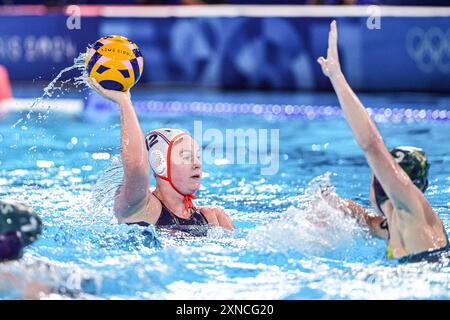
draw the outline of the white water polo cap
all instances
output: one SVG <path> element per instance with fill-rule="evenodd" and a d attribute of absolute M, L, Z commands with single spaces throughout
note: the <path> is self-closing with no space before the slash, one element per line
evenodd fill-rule
<path fill-rule="evenodd" d="M 171 150 L 175 142 L 179 139 L 185 136 L 190 136 L 190 134 L 180 129 L 163 128 L 161 129 L 157 129 L 150 132 L 146 135 L 146 144 L 148 152 L 149 163 L 156 176 L 166 181 L 168 181 L 175 191 L 184 196 L 185 200 L 185 207 L 188 211 L 189 207 L 195 208 L 191 199 L 195 199 L 195 195 L 191 194 L 183 194 L 175 187 L 172 181 L 170 168 L 171 158 Z"/>

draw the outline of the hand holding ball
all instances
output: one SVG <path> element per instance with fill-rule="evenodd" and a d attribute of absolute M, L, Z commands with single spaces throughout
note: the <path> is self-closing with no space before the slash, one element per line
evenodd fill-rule
<path fill-rule="evenodd" d="M 119 91 L 126 91 L 136 84 L 142 74 L 144 61 L 138 46 L 123 36 L 114 35 L 100 38 L 88 51 L 86 61 L 86 69 L 88 76 L 94 78 L 104 89 Z"/>

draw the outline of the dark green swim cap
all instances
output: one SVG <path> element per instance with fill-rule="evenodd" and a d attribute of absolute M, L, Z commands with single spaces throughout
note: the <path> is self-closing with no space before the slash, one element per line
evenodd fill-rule
<path fill-rule="evenodd" d="M 0 200 L 0 261 L 5 260 L 17 259 L 21 257 L 23 248 L 37 240 L 42 231 L 42 222 L 33 209 L 25 205 L 13 201 L 5 200 Z"/>
<path fill-rule="evenodd" d="M 390 152 L 400 166 L 408 175 L 414 184 L 424 193 L 428 186 L 428 173 L 430 165 L 429 165 L 424 151 L 419 148 L 407 146 L 394 147 Z M 381 209 L 381 204 L 385 202 L 388 198 L 377 178 L 375 176 L 374 179 L 373 184 L 376 202 L 379 210 L 383 213 Z"/>

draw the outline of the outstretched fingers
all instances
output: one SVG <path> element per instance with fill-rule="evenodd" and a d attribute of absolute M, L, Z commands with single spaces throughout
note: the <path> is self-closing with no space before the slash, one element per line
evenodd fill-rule
<path fill-rule="evenodd" d="M 338 41 L 337 30 L 336 22 L 337 21 L 333 20 L 330 26 L 330 29 L 328 43 L 328 54 L 337 54 L 337 39 Z"/>
<path fill-rule="evenodd" d="M 330 30 L 328 36 L 328 43 L 327 54 L 326 58 L 320 57 L 316 60 L 321 65 L 323 73 L 328 77 L 332 77 L 340 72 L 341 72 L 340 68 L 338 52 L 337 43 L 337 25 L 335 20 L 333 20 L 330 25 Z"/>

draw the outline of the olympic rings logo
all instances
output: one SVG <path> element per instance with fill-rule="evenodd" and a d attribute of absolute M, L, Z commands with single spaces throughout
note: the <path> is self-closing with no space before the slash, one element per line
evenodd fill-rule
<path fill-rule="evenodd" d="M 450 73 L 450 28 L 446 31 L 437 27 L 433 27 L 426 31 L 418 27 L 410 29 L 406 36 L 406 48 L 410 57 L 416 62 L 419 69 L 425 73 L 431 73 L 436 69 L 443 73 Z"/>

